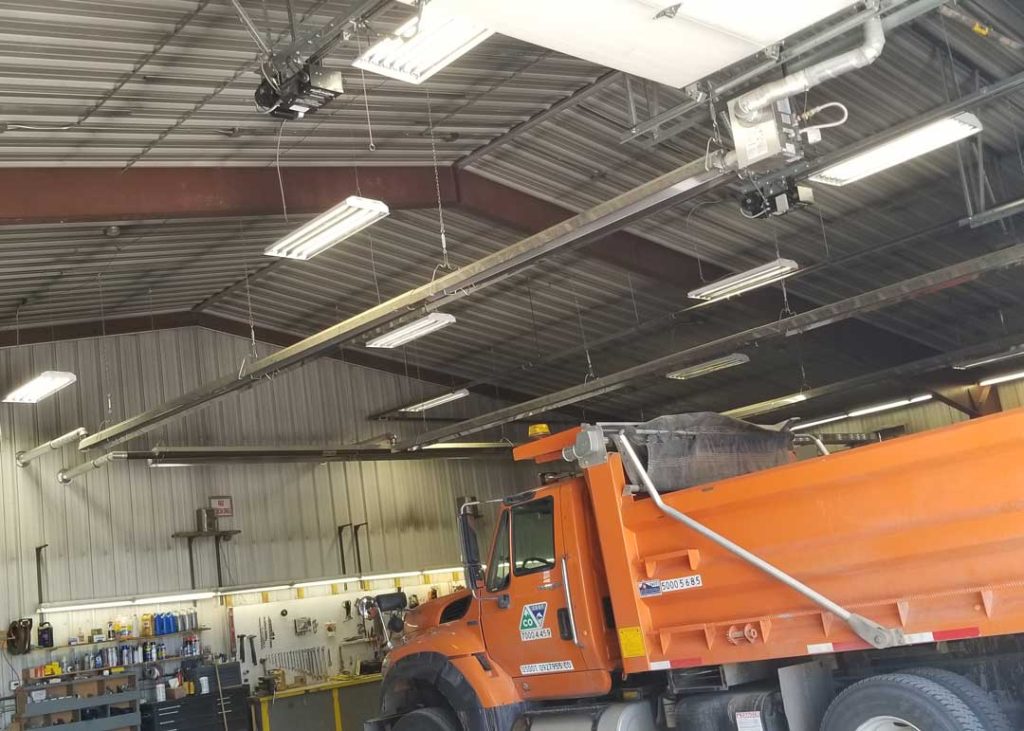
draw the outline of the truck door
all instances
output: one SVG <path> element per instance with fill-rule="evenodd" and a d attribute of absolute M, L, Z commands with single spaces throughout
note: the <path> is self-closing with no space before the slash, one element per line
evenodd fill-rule
<path fill-rule="evenodd" d="M 602 694 L 608 691 L 611 679 L 606 671 L 595 667 L 594 635 L 590 627 L 593 612 L 585 611 L 580 596 L 585 590 L 576 546 L 567 545 L 563 521 L 565 488 L 557 486 L 534 499 L 506 508 L 500 518 L 485 579 L 486 597 L 480 606 L 483 631 L 491 659 L 518 680 L 523 697 L 538 699 Z"/>

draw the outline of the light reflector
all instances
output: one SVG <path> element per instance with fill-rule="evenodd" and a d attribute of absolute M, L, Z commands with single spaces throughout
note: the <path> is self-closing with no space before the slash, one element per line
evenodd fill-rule
<path fill-rule="evenodd" d="M 723 415 L 741 419 L 767 412 L 789 405 L 801 402 L 806 400 L 807 396 L 801 393 L 787 396 L 742 407 L 724 412 Z"/>
<path fill-rule="evenodd" d="M 1012 381 L 1024 379 L 1024 371 L 1021 371 L 985 379 L 979 382 L 979 386 L 988 386 L 995 385 Z"/>
<path fill-rule="evenodd" d="M 847 416 L 853 418 L 900 408 L 913 404 L 925 402 L 932 399 L 931 394 L 925 394 L 916 397 L 885 403 L 867 407 L 848 412 Z"/>
<path fill-rule="evenodd" d="M 357 196 L 350 196 L 336 206 L 303 225 L 264 251 L 265 255 L 302 260 L 308 260 L 389 215 L 389 207 L 381 201 Z"/>
<path fill-rule="evenodd" d="M 952 367 L 957 370 L 966 370 L 1024 356 L 1024 345 L 1020 345 L 1003 352 L 982 357 L 954 364 Z"/>
<path fill-rule="evenodd" d="M 668 373 L 665 377 L 675 380 L 684 380 L 691 379 L 729 368 L 748 363 L 751 359 L 747 355 L 740 353 L 734 353 L 729 355 Z"/>
<path fill-rule="evenodd" d="M 354 67 L 413 84 L 420 84 L 474 48 L 492 35 L 492 31 L 468 19 L 437 11 L 432 4 L 428 4 L 416 15 L 396 30 L 393 35 L 378 42 L 366 51 L 353 62 Z"/>
<path fill-rule="evenodd" d="M 11 403 L 36 404 L 63 389 L 75 383 L 78 379 L 74 373 L 58 371 L 45 371 L 35 378 L 11 392 L 4 398 L 4 402 Z"/>
<path fill-rule="evenodd" d="M 461 389 L 415 404 L 404 407 L 399 411 L 413 413 L 419 413 L 469 396 L 469 391 L 466 389 Z"/>
<path fill-rule="evenodd" d="M 375 348 L 394 349 L 455 323 L 456 319 L 453 315 L 436 312 L 370 340 L 365 345 L 369 348 Z"/>
<path fill-rule="evenodd" d="M 799 265 L 795 261 L 788 259 L 780 258 L 774 261 L 744 272 L 732 275 L 689 292 L 688 298 L 711 302 L 733 297 L 749 291 L 784 279 L 799 269 Z"/>
<path fill-rule="evenodd" d="M 974 114 L 965 112 L 926 125 L 859 153 L 810 177 L 813 181 L 835 186 L 843 186 L 857 181 L 981 132 L 984 126 Z"/>

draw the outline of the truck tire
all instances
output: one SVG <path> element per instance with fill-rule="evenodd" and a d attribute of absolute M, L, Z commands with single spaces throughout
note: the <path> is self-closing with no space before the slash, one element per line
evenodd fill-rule
<path fill-rule="evenodd" d="M 908 674 L 891 674 L 872 677 L 854 684 L 841 693 L 830 705 L 822 722 L 821 731 L 987 731 L 981 720 L 952 691 L 929 679 Z"/>
<path fill-rule="evenodd" d="M 904 673 L 928 679 L 942 686 L 956 695 L 982 722 L 986 731 L 1013 731 L 1009 719 L 990 694 L 966 677 L 955 672 L 937 668 L 914 668 L 904 671 Z"/>
<path fill-rule="evenodd" d="M 441 708 L 423 708 L 411 712 L 403 716 L 393 728 L 393 731 L 461 731 L 461 727 L 451 714 Z"/>

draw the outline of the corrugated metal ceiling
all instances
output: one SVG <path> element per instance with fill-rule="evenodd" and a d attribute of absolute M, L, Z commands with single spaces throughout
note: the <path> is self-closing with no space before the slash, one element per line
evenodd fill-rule
<path fill-rule="evenodd" d="M 428 164 L 433 160 L 428 118 L 435 124 L 438 161 L 451 164 L 602 75 L 606 70 L 508 39 L 495 37 L 420 88 L 367 75 L 365 106 L 360 75 L 347 74 L 349 94 L 317 117 L 283 126 L 253 111 L 254 48 L 227 3 L 133 1 L 116 4 L 62 0 L 0 1 L 0 120 L 45 126 L 71 124 L 159 44 L 166 45 L 80 128 L 61 131 L 9 131 L 0 135 L 0 165 L 124 165 L 138 158 L 141 165 L 273 165 L 278 150 L 286 165 Z M 629 335 L 631 328 L 665 318 L 685 305 L 685 291 L 596 260 L 571 254 L 463 300 L 453 309 L 459 324 L 401 354 L 410 369 L 426 367 L 521 392 L 544 393 L 774 318 L 740 302 L 717 305 L 646 335 Z M 767 223 L 744 220 L 730 194 L 660 213 L 632 227 L 634 232 L 672 250 L 737 270 L 782 254 L 818 268 L 790 282 L 789 292 L 809 304 L 828 302 L 985 252 L 1016 238 L 1013 220 L 975 233 L 947 231 L 852 260 L 843 258 L 965 214 L 957 155 L 951 148 L 846 189 L 816 188 L 817 208 Z M 243 219 L 123 222 L 120 238 L 106 238 L 100 224 L 54 224 L 0 228 L 0 317 L 8 326 L 49 323 L 191 309 L 266 264 L 261 250 L 296 224 L 275 216 Z M 680 135 L 653 144 L 618 142 L 630 124 L 625 83 L 621 79 L 474 162 L 471 171 L 579 211 L 704 154 L 711 130 L 706 115 Z M 209 304 L 208 312 L 245 321 L 252 315 L 261 326 L 298 334 L 312 332 L 377 302 L 427 280 L 440 258 L 436 211 L 402 211 L 347 244 L 311 262 L 282 264 Z M 850 124 L 828 134 L 822 152 L 877 132 L 992 80 L 1024 70 L 1024 58 L 934 15 L 894 33 L 879 64 L 810 93 L 807 104 L 838 100 L 850 106 Z M 723 408 L 798 388 L 806 381 L 839 380 L 879 365 L 877 358 L 809 336 L 760 354 L 752 365 L 690 385 L 650 382 L 593 404 L 634 414 L 666 400 L 689 399 L 694 408 Z M 995 276 L 870 317 L 871 324 L 937 350 L 1024 329 L 1024 286 L 1012 275 Z M 1020 92 L 981 109 L 988 168 L 996 197 L 1007 199 L 1023 191 L 1018 129 L 1024 97 Z M 515 241 L 521 235 L 463 212 L 445 211 L 453 262 L 464 264 Z M 1024 37 L 1024 14 L 1008 0 L 966 4 L 1012 34 Z M 640 115 L 683 101 L 682 93 L 661 88 L 656 107 L 635 83 Z M 317 24 L 356 3 L 295 3 Z M 286 32 L 284 3 L 266 3 L 274 37 Z M 942 63 L 950 54 L 960 72 L 957 89 L 944 87 Z M 358 49 L 349 42 L 332 55 L 330 65 L 346 66 Z M 407 10 L 397 8 L 380 20 L 381 29 L 392 26 Z M 965 144 L 959 152 L 973 177 L 972 148 Z M 263 4 L 245 3 L 263 26 Z M 589 345 L 618 332 L 614 347 Z M 369 150 L 367 107 L 377 151 Z M 169 41 L 177 22 L 195 14 Z"/>

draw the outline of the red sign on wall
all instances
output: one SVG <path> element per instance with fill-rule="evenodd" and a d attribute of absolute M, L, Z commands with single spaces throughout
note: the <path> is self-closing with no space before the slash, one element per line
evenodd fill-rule
<path fill-rule="evenodd" d="M 229 518 L 233 517 L 233 498 L 230 496 L 216 496 L 210 498 L 210 506 L 215 512 L 217 518 Z"/>

